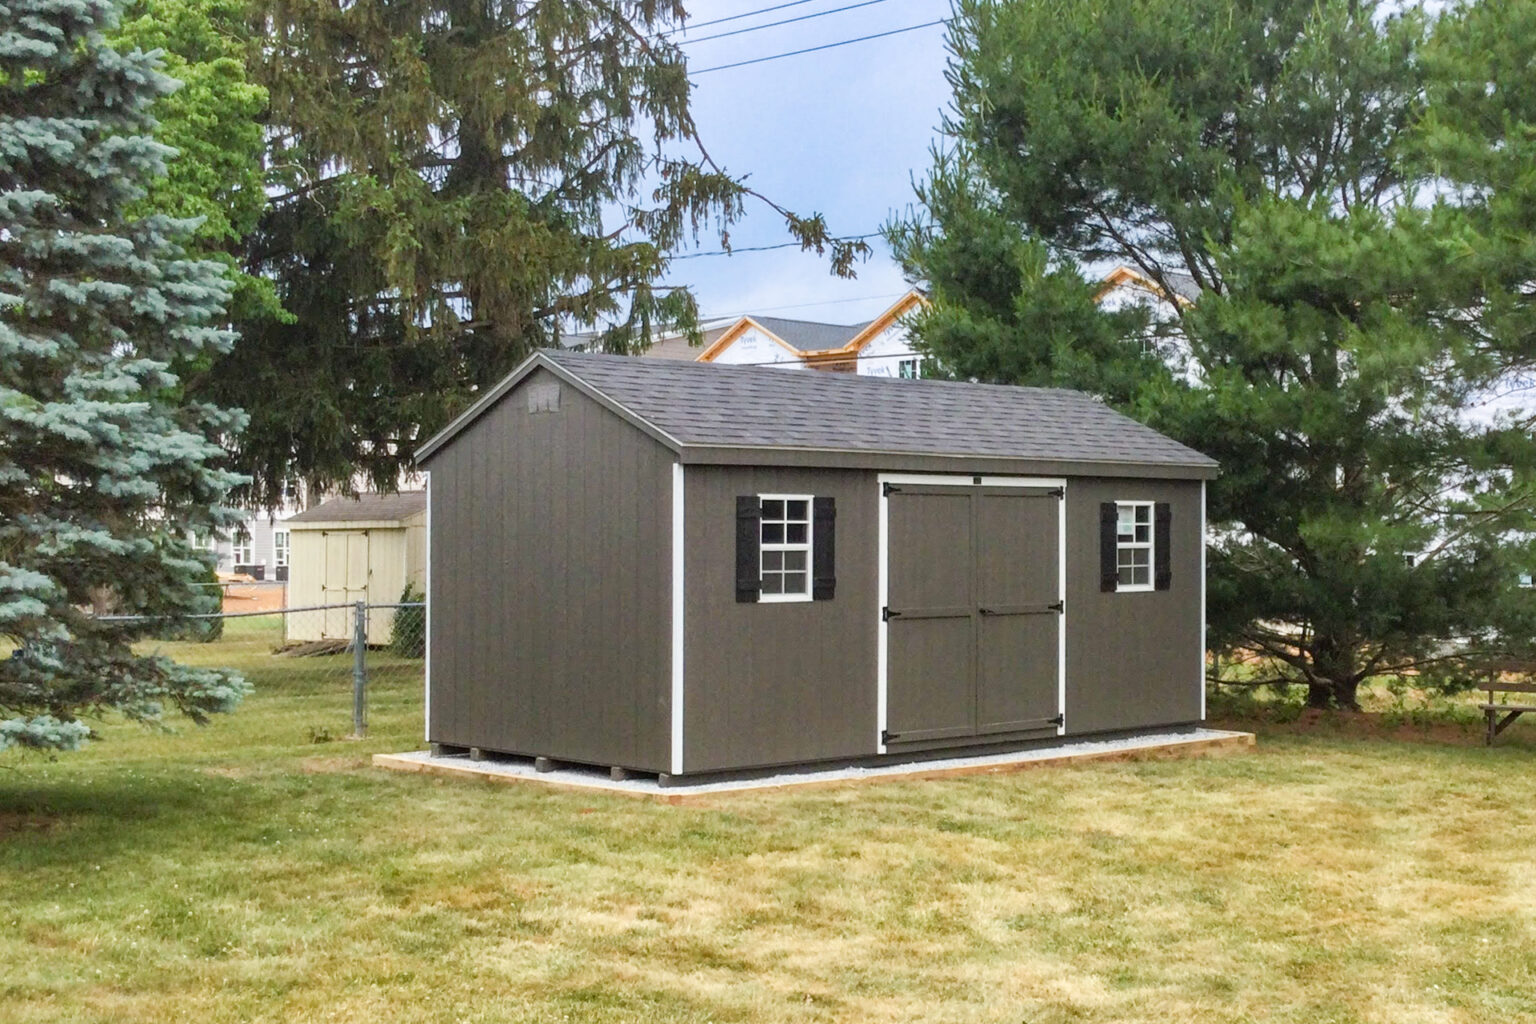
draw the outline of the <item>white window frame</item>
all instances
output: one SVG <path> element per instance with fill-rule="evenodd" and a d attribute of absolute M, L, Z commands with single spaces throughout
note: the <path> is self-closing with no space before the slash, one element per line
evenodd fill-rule
<path fill-rule="evenodd" d="M 257 564 L 255 560 L 255 545 L 253 537 L 248 534 L 243 540 L 238 538 L 232 540 L 231 555 L 231 565 L 252 565 Z M 242 558 L 242 554 L 249 557 Z"/>
<path fill-rule="evenodd" d="M 897 361 L 896 376 L 901 379 L 922 379 L 922 369 L 923 357 L 919 355 L 900 356 Z M 901 370 L 906 363 L 911 363 L 913 367 L 913 375 L 909 378 L 905 377 Z"/>
<path fill-rule="evenodd" d="M 289 567 L 291 554 L 291 531 L 284 528 L 273 528 L 273 559 L 274 568 Z"/>
<path fill-rule="evenodd" d="M 805 555 L 805 587 L 804 592 L 771 594 L 759 590 L 758 600 L 762 603 L 781 603 L 808 602 L 813 600 L 813 575 L 812 556 L 814 537 L 814 496 L 805 494 L 759 494 L 759 583 L 764 577 L 764 555 L 768 552 L 788 552 L 803 551 Z M 769 521 L 762 517 L 762 505 L 768 501 L 785 501 L 786 542 L 778 543 L 768 543 L 763 540 L 764 527 Z M 787 526 L 789 522 L 800 522 L 788 518 L 788 503 L 792 501 L 804 501 L 806 505 L 806 540 L 802 543 L 791 543 L 787 541 Z"/>
<path fill-rule="evenodd" d="M 1155 501 L 1117 501 L 1116 550 L 1117 584 L 1116 593 L 1152 592 L 1155 588 L 1156 545 L 1155 512 Z M 1118 582 L 1120 552 L 1130 550 L 1145 550 L 1147 554 L 1147 582 L 1143 584 Z M 1120 537 L 1119 527 L 1121 510 L 1132 509 L 1133 540 L 1127 542 Z M 1146 509 L 1147 541 L 1134 541 L 1134 531 L 1136 523 L 1136 510 Z"/>

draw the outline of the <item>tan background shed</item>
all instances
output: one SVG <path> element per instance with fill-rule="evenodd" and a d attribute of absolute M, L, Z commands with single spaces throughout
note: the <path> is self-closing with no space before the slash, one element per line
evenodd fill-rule
<path fill-rule="evenodd" d="M 392 495 L 371 495 L 333 499 L 288 520 L 290 532 L 290 570 L 287 596 L 290 609 L 353 604 L 360 600 L 372 605 L 398 603 L 408 581 L 420 592 L 425 588 L 425 536 L 426 508 L 424 491 L 410 491 Z M 354 613 L 351 607 L 337 607 L 288 615 L 286 639 L 292 643 L 330 639 L 351 640 Z M 395 610 L 375 609 L 368 616 L 367 643 L 380 646 L 389 642 Z"/>

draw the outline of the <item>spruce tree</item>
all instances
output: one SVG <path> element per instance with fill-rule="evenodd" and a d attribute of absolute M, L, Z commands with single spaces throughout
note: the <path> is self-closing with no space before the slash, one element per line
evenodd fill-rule
<path fill-rule="evenodd" d="M 749 202 L 767 202 L 796 241 L 827 256 L 834 271 L 846 274 L 868 248 L 861 242 L 834 239 L 821 217 L 782 210 L 710 158 L 692 124 L 687 61 L 674 39 L 687 14 L 677 0 L 531 0 L 519 3 L 453 0 L 253 0 L 264 31 L 255 48 L 254 79 L 269 90 L 271 201 L 249 244 L 249 268 L 274 282 L 290 320 L 263 316 L 240 321 L 241 344 L 200 383 L 199 393 L 219 403 L 242 403 L 253 416 L 234 453 L 254 481 L 247 497 L 255 504 L 276 504 L 288 483 L 347 488 L 360 473 L 382 487 L 394 487 L 415 446 L 532 351 L 588 324 L 606 327 L 594 345 L 613 352 L 640 351 L 655 330 L 694 327 L 697 309 L 688 290 L 659 286 L 673 250 L 707 232 L 729 244 L 728 230 Z"/>
<path fill-rule="evenodd" d="M 230 347 L 233 336 L 216 325 L 231 288 L 219 263 L 187 259 L 180 244 L 197 222 L 129 212 L 164 171 L 173 152 L 153 139 L 152 105 L 175 88 L 152 54 L 117 51 L 106 38 L 118 16 L 112 0 L 0 0 L 0 556 L 0 745 L 72 749 L 91 734 L 82 718 L 111 712 L 152 724 L 174 708 L 197 720 L 235 706 L 246 687 L 236 674 L 184 667 L 132 646 L 176 617 L 206 606 L 206 563 L 191 546 L 188 531 L 214 532 L 236 521 L 222 501 L 239 478 L 221 467 L 220 438 L 242 427 L 240 414 L 185 400 L 178 372 Z M 142 618 L 126 621 L 99 618 L 101 609 Z"/>
<path fill-rule="evenodd" d="M 952 30 L 953 145 L 922 188 L 923 209 L 893 231 L 910 275 L 931 284 L 937 304 L 919 331 L 940 362 L 962 375 L 1083 386 L 1221 461 L 1222 476 L 1211 484 L 1210 637 L 1214 645 L 1262 662 L 1261 680 L 1306 684 L 1311 704 L 1356 707 L 1359 684 L 1375 676 L 1460 681 L 1536 644 L 1536 603 L 1516 582 L 1532 565 L 1536 523 L 1536 450 L 1530 408 L 1489 412 L 1486 396 L 1510 389 L 1534 363 L 1530 148 L 1536 111 L 1524 109 L 1535 26 L 1528 3 L 1467 4 L 1438 19 L 1416 7 L 1349 0 L 960 0 Z M 1163 336 L 1148 337 L 1146 322 L 1094 311 L 1083 278 L 1126 263 L 1171 293 L 1187 277 L 1201 290 Z M 1149 347 L 1162 365 L 1137 362 Z"/>

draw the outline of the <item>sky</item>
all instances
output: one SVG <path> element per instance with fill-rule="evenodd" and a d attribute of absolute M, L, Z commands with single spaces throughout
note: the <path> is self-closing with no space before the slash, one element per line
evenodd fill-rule
<path fill-rule="evenodd" d="M 925 175 L 949 93 L 944 77 L 946 55 L 943 27 L 939 26 L 750 66 L 695 75 L 692 108 L 702 139 L 717 163 L 781 205 L 798 213 L 822 212 L 833 235 L 850 236 L 876 231 L 914 201 L 912 179 Z M 793 248 L 676 260 L 665 283 L 692 287 L 706 317 L 759 313 L 837 323 L 863 322 L 879 314 L 908 288 L 881 238 L 869 239 L 875 251 L 851 281 L 834 277 L 825 258 Z M 684 46 L 692 71 L 939 20 L 949 13 L 948 0 L 879 0 L 858 9 Z M 745 218 L 731 229 L 734 248 L 780 244 L 790 240 L 779 215 L 750 199 Z M 681 41 L 845 6 L 861 0 L 812 0 L 785 9 L 692 30 L 676 38 Z M 688 7 L 693 24 L 777 5 L 786 0 L 698 0 Z M 718 237 L 704 234 L 697 249 L 719 251 Z"/>

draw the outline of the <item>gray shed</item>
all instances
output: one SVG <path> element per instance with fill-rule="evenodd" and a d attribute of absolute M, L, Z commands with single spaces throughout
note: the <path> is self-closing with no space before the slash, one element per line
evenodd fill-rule
<path fill-rule="evenodd" d="M 1192 725 L 1204 719 L 1204 481 L 1216 474 L 1215 462 L 1077 392 L 540 351 L 419 450 L 429 481 L 427 739 L 440 746 L 677 776 L 835 761 L 861 761 L 1011 749 L 1081 737 Z"/>

